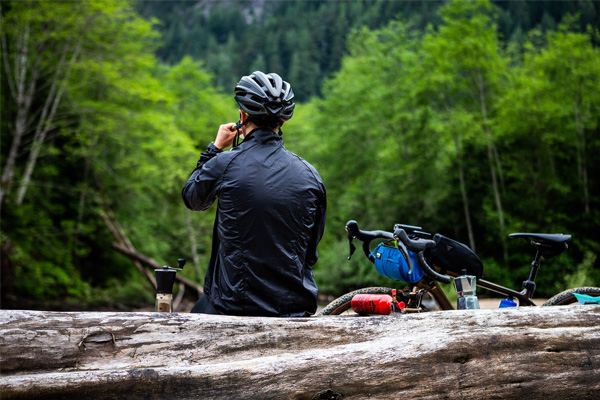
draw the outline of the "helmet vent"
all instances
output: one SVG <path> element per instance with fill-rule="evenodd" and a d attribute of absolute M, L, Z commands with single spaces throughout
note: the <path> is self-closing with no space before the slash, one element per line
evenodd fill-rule
<path fill-rule="evenodd" d="M 242 110 L 252 116 L 259 117 L 275 118 L 282 121 L 287 121 L 292 117 L 295 106 L 294 101 L 294 96 L 289 83 L 282 80 L 280 76 L 274 73 L 266 74 L 256 71 L 249 76 L 244 76 L 237 84 L 235 90 L 235 98 Z"/>

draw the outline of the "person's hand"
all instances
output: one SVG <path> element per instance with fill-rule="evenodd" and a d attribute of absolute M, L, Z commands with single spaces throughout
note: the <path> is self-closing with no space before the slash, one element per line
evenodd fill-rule
<path fill-rule="evenodd" d="M 235 123 L 227 123 L 229 124 L 224 124 L 220 126 L 215 140 L 214 145 L 221 150 L 223 150 L 232 145 L 236 135 L 237 131 L 235 128 Z"/>

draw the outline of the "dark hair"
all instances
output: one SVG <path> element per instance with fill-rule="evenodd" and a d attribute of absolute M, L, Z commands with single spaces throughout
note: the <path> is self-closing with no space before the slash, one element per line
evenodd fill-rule
<path fill-rule="evenodd" d="M 270 118 L 263 118 L 256 116 L 252 115 L 254 116 L 248 116 L 248 120 L 253 123 L 259 128 L 264 128 L 272 130 L 281 127 L 283 121 L 279 120 Z"/>

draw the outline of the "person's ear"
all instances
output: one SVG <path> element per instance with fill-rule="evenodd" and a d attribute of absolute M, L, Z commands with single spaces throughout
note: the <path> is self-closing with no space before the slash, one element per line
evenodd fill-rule
<path fill-rule="evenodd" d="M 239 110 L 240 114 L 240 119 L 241 123 L 245 123 L 248 117 L 248 114 L 243 111 L 244 110 Z"/>

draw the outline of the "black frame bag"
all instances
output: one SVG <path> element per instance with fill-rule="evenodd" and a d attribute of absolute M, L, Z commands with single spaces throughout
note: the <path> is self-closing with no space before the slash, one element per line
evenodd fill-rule
<path fill-rule="evenodd" d="M 473 275 L 479 278 L 483 278 L 483 265 L 481 261 L 473 251 L 467 246 L 457 241 L 444 236 L 440 234 L 436 234 L 433 239 L 436 243 L 436 247 L 426 250 L 425 254 L 426 260 L 442 269 L 442 273 L 449 271 L 455 272 L 460 274 L 465 269 L 468 275 Z"/>

